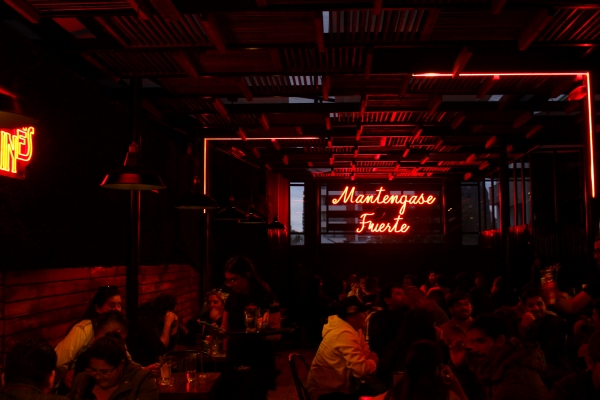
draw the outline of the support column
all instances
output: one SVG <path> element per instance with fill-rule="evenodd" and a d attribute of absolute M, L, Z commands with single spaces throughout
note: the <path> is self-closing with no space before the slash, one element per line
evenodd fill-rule
<path fill-rule="evenodd" d="M 140 230 L 140 214 L 141 194 L 139 190 L 132 190 L 130 194 L 130 241 L 128 263 L 126 267 L 126 315 L 131 324 L 136 324 L 137 318 L 139 287 L 138 283 L 139 277 Z M 133 78 L 132 82 L 133 88 L 132 121 L 132 135 L 133 141 L 139 144 L 140 159 L 141 159 L 142 145 L 138 127 L 141 102 L 141 78 Z"/>
<path fill-rule="evenodd" d="M 510 220 L 509 187 L 508 164 L 506 148 L 506 144 L 504 140 L 500 138 L 499 149 L 499 197 L 501 244 L 501 253 L 503 258 L 507 283 L 510 285 L 510 260 L 509 237 Z"/>

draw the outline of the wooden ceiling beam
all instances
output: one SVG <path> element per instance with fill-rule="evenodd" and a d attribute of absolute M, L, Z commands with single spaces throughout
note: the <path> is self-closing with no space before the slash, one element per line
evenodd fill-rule
<path fill-rule="evenodd" d="M 242 77 L 238 80 L 237 85 L 244 96 L 246 100 L 250 102 L 253 101 L 253 97 L 249 86 L 245 78 L 246 77 Z"/>
<path fill-rule="evenodd" d="M 518 40 L 518 47 L 520 51 L 526 50 L 529 46 L 538 36 L 553 18 L 553 15 L 550 15 L 547 9 L 542 9 L 531 22 L 523 31 L 521 35 Z"/>
<path fill-rule="evenodd" d="M 40 22 L 41 17 L 38 11 L 25 0 L 4 0 L 4 2 L 14 9 L 18 13 L 30 22 L 36 24 Z"/>
<path fill-rule="evenodd" d="M 464 46 L 459 54 L 456 59 L 454 63 L 452 74 L 453 79 L 454 78 L 460 74 L 470 59 L 473 53 L 469 49 L 468 47 Z"/>
<path fill-rule="evenodd" d="M 492 0 L 492 7 L 491 5 L 493 15 L 499 15 L 502 11 L 507 1 L 508 0 Z"/>
<path fill-rule="evenodd" d="M 422 42 L 424 41 L 428 41 L 431 34 L 432 33 L 440 12 L 440 9 L 428 9 L 427 12 L 427 16 L 424 24 L 422 28 L 418 39 Z"/>
<path fill-rule="evenodd" d="M 315 41 L 318 47 L 319 52 L 323 53 L 326 51 L 325 46 L 324 32 L 323 23 L 323 16 L 322 12 L 318 11 L 314 13 Z"/>
<path fill-rule="evenodd" d="M 323 100 L 328 101 L 329 99 L 329 92 L 331 85 L 331 81 L 329 76 L 323 76 L 322 79 L 322 92 Z"/>
<path fill-rule="evenodd" d="M 226 43 L 224 38 L 219 28 L 215 18 L 212 14 L 203 14 L 200 21 L 203 29 L 206 34 L 209 38 L 211 42 L 216 48 L 222 54 L 227 52 Z"/>
<path fill-rule="evenodd" d="M 178 10 L 174 5 L 171 0 L 149 0 L 154 8 L 163 19 L 169 22 L 174 22 L 181 21 L 182 17 Z"/>

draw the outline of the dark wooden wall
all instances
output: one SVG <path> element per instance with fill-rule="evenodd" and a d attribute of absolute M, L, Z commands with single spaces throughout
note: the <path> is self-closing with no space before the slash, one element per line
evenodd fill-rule
<path fill-rule="evenodd" d="M 98 287 L 105 285 L 114 285 L 119 287 L 124 302 L 125 299 L 125 266 L 111 266 L 109 267 L 86 267 L 63 269 L 52 269 L 33 271 L 7 271 L 0 274 L 0 323 L 2 327 L 0 339 L 0 351 L 4 352 L 17 342 L 29 337 L 44 337 L 54 346 L 66 335 L 68 328 L 82 316 Z M 199 275 L 190 265 L 164 265 L 160 266 L 141 266 L 139 277 L 139 300 L 140 304 L 163 293 L 173 294 L 178 300 L 176 311 L 181 320 L 185 321 L 199 312 L 200 302 L 198 298 Z"/>

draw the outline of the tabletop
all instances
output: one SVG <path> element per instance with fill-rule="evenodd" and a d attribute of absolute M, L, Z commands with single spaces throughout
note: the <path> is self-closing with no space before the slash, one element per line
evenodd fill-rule
<path fill-rule="evenodd" d="M 159 386 L 158 389 L 160 400 L 207 400 L 215 398 L 216 387 L 217 387 L 221 377 L 221 373 L 212 372 L 210 373 L 205 373 L 206 379 L 202 382 L 198 379 L 193 382 L 188 382 L 187 379 L 186 373 L 175 373 L 172 375 L 174 380 L 173 384 L 169 386 Z"/>

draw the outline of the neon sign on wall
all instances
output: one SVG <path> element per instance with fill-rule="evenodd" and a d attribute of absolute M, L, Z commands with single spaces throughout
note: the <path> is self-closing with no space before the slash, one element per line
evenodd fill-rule
<path fill-rule="evenodd" d="M 433 205 L 438 198 L 432 195 L 419 194 L 411 195 L 384 194 L 386 191 L 384 187 L 377 189 L 376 194 L 365 194 L 355 195 L 356 188 L 346 186 L 340 196 L 331 200 L 333 205 L 344 204 L 359 204 L 388 205 L 399 205 L 398 215 L 393 219 L 395 223 L 387 222 L 374 222 L 370 219 L 376 214 L 374 212 L 361 214 L 359 223 L 360 227 L 356 229 L 356 233 L 362 233 L 366 231 L 373 233 L 406 233 L 410 229 L 410 225 L 402 221 L 408 205 Z"/>
<path fill-rule="evenodd" d="M 33 136 L 35 132 L 34 127 L 22 127 L 24 128 L 10 129 L 0 128 L 0 175 L 15 178 L 23 179 L 25 176 L 25 168 L 29 163 L 32 157 L 33 151 Z"/>

